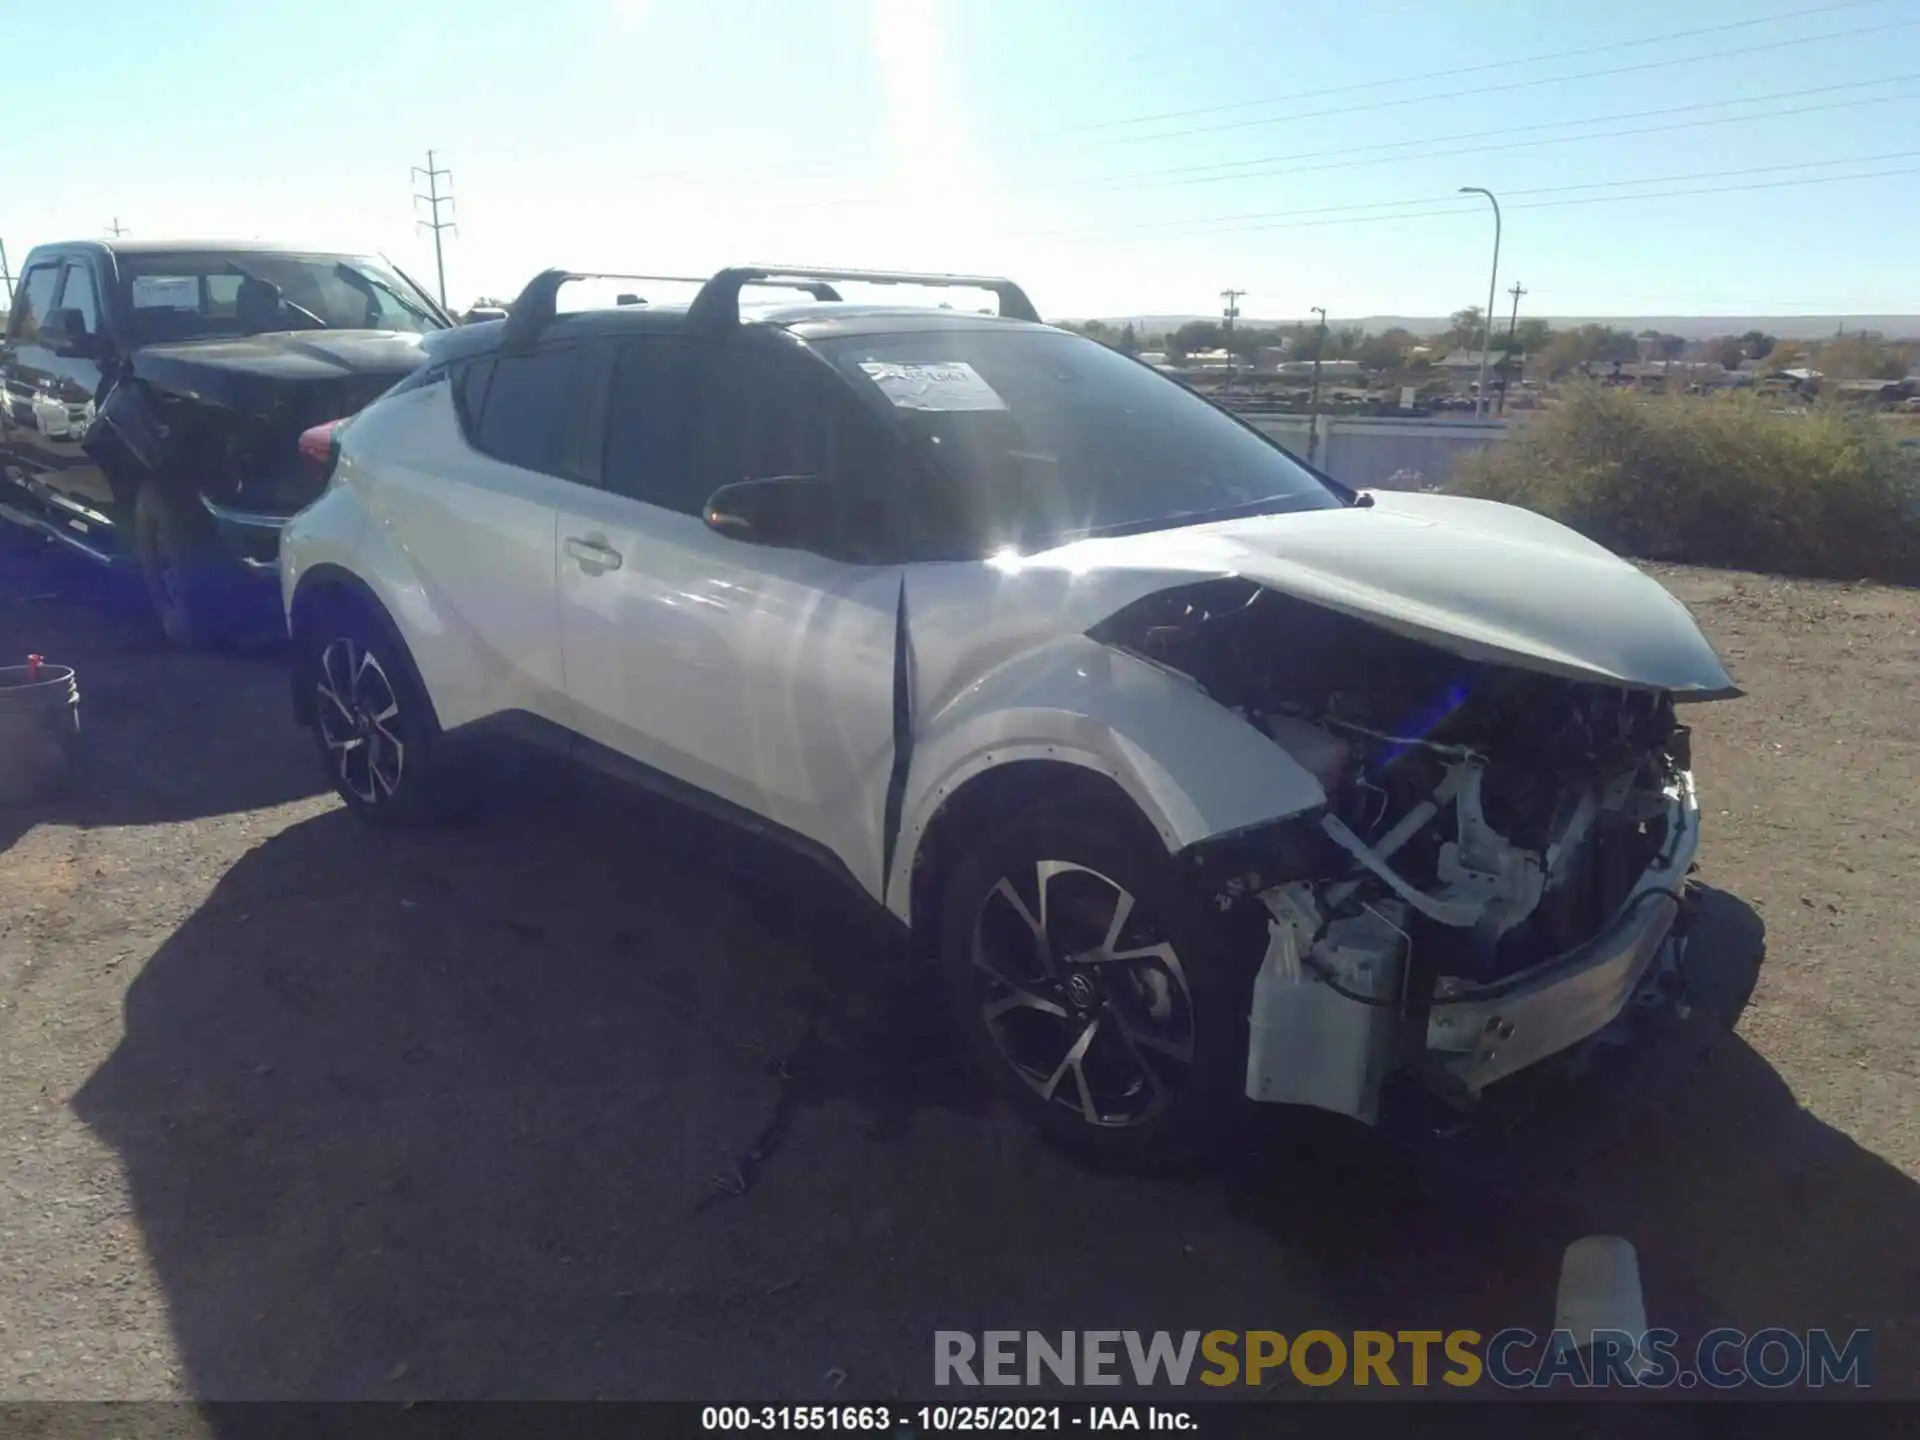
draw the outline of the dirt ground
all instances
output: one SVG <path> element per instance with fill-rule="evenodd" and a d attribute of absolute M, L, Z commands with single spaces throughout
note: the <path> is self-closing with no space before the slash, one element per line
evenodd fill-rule
<path fill-rule="evenodd" d="M 1666 568 L 1659 573 L 1696 611 L 1750 694 L 1694 712 L 1713 941 L 1733 978 L 1652 1060 L 1592 1078 L 1548 1115 L 1456 1155 L 1411 1151 L 1342 1125 L 1254 1124 L 1235 1154 L 1198 1173 L 1102 1175 L 1054 1155 L 983 1098 L 919 972 L 804 869 L 597 783 L 532 771 L 482 827 L 434 835 L 373 834 L 320 791 L 316 764 L 291 722 L 279 656 L 178 656 L 83 571 L 47 556 L 0 560 L 0 656 L 35 650 L 80 669 L 90 768 L 70 795 L 0 820 L 0 1398 L 906 1397 L 930 1394 L 935 1328 L 1548 1328 L 1561 1249 L 1588 1232 L 1622 1233 L 1639 1247 L 1654 1324 L 1872 1330 L 1875 1389 L 1920 1395 L 1920 886 L 1919 593 Z M 1738 1031 L 1709 1045 L 1721 1011 Z"/>

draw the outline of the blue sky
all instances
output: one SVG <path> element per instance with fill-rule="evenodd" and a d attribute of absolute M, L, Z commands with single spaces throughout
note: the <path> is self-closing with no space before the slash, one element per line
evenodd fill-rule
<path fill-rule="evenodd" d="M 387 252 L 418 275 L 431 275 L 432 246 L 412 228 L 410 171 L 431 145 L 452 173 L 459 232 L 446 240 L 449 299 L 510 292 L 543 265 L 684 274 L 744 259 L 1011 272 L 1051 315 L 1218 310 L 1220 289 L 1242 287 L 1247 316 L 1438 314 L 1486 299 L 1491 213 L 1459 185 L 1491 187 L 1506 207 L 1500 285 L 1525 284 L 1522 314 L 1920 313 L 1920 0 L 1613 0 L 1605 5 L 1556 0 L 1070 0 L 364 0 L 95 0 L 80 23 L 58 7 L 7 5 L 9 181 L 0 191 L 0 236 L 16 269 L 30 243 L 102 232 L 115 216 L 136 235 L 257 235 Z"/>

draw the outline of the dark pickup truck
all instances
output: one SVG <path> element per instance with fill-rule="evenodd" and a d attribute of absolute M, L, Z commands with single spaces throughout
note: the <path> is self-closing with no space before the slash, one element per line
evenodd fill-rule
<path fill-rule="evenodd" d="M 249 575 L 275 571 L 280 527 L 318 492 L 322 481 L 298 450 L 303 430 L 356 412 L 420 365 L 422 335 L 456 323 L 417 284 L 381 260 L 254 243 L 83 241 L 40 246 L 30 253 L 18 281 L 0 357 L 0 517 L 106 564 L 136 566 L 168 637 L 187 646 L 227 639 L 242 612 Z"/>

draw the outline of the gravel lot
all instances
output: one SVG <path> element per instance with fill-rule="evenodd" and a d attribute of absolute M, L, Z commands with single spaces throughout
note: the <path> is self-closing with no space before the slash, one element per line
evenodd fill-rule
<path fill-rule="evenodd" d="M 423 837 L 370 833 L 323 793 L 305 739 L 291 727 L 279 656 L 177 656 L 92 577 L 51 556 L 0 559 L 0 655 L 36 650 L 79 668 L 92 755 L 85 781 L 58 802 L 0 817 L 0 1397 L 894 1397 L 929 1393 L 934 1328 L 1547 1328 L 1560 1250 L 1580 1234 L 1619 1232 L 1639 1245 L 1655 1324 L 1873 1328 L 1876 1389 L 1920 1395 L 1919 826 L 1920 593 L 1667 568 L 1751 694 L 1693 716 L 1708 829 L 1702 869 L 1722 997 L 1629 1070 L 1595 1076 L 1545 1117 L 1457 1154 L 1413 1153 L 1341 1125 L 1253 1125 L 1238 1154 L 1201 1173 L 1139 1177 L 1096 1174 L 1050 1153 L 981 1096 L 922 977 L 808 872 L 662 807 L 536 769 L 480 828 Z M 1765 952 L 1736 1033 L 1709 1045 L 1715 1006 L 1736 1012 Z"/>

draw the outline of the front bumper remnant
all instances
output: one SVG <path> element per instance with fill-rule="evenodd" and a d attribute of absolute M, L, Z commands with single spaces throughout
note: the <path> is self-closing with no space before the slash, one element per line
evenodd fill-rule
<path fill-rule="evenodd" d="M 1443 1093 L 1471 1102 L 1485 1087 L 1586 1041 L 1618 1018 L 1668 949 L 1686 878 L 1699 847 L 1699 812 L 1691 777 L 1685 775 L 1667 796 L 1667 840 L 1601 932 L 1584 944 L 1498 982 L 1443 994 L 1431 1003 L 1424 1029 L 1424 1064 L 1412 1065 L 1406 1049 L 1401 990 L 1405 961 L 1402 901 L 1391 899 L 1368 906 L 1344 937 L 1327 930 L 1318 945 L 1319 925 L 1287 885 L 1260 893 L 1270 917 L 1268 951 L 1255 983 L 1245 1093 L 1254 1100 L 1309 1105 L 1376 1123 L 1383 1088 L 1398 1068 L 1419 1073 Z M 1318 963 L 1303 963 L 1311 945 Z"/>
<path fill-rule="evenodd" d="M 1426 1034 L 1429 1060 L 1452 1081 L 1473 1092 L 1570 1047 L 1608 1025 L 1621 1013 L 1665 944 L 1680 910 L 1682 885 L 1698 850 L 1699 813 L 1689 776 L 1669 803 L 1669 843 L 1642 875 L 1607 929 L 1579 948 L 1505 980 L 1433 1003 Z"/>

